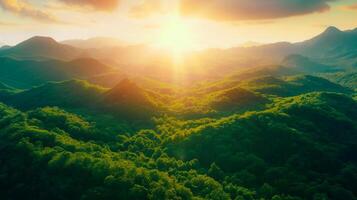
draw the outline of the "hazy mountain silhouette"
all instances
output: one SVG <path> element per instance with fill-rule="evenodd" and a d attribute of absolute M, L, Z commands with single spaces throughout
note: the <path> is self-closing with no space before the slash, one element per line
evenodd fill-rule
<path fill-rule="evenodd" d="M 292 70 L 312 73 L 330 70 L 329 65 L 347 67 L 357 65 L 357 30 L 341 31 L 334 27 L 329 27 L 322 33 L 311 39 L 298 43 L 281 42 L 250 47 L 239 47 L 227 49 L 212 49 L 192 53 L 186 56 L 183 67 L 186 68 L 184 76 L 193 81 L 208 79 L 216 79 L 221 78 L 238 70 L 245 69 L 251 70 L 257 66 L 265 66 L 280 63 L 283 58 L 283 65 L 289 66 Z M 4 56 L 19 59 L 35 59 L 37 60 L 53 58 L 67 61 L 86 56 L 94 58 L 109 65 L 117 67 L 125 73 L 150 77 L 167 82 L 173 81 L 173 75 L 175 72 L 171 66 L 170 54 L 164 51 L 153 50 L 144 45 L 122 46 L 109 47 L 106 45 L 111 45 L 111 38 L 95 38 L 87 40 L 79 40 L 65 41 L 65 43 L 75 43 L 89 47 L 94 49 L 82 49 L 59 43 L 51 38 L 45 37 L 34 37 L 13 47 L 0 50 L 0 56 Z M 112 86 L 122 79 L 122 74 L 97 74 L 92 79 L 94 83 L 102 83 L 106 86 Z M 116 82 L 105 81 L 110 77 L 114 77 Z M 286 72 L 280 74 L 292 75 L 294 73 Z M 282 72 L 285 68 L 280 68 L 277 72 Z M 266 73 L 263 75 L 275 75 L 270 73 Z"/>
<path fill-rule="evenodd" d="M 260 46 L 264 44 L 262 43 L 252 41 L 249 41 L 245 42 L 239 45 L 239 47 L 251 47 Z"/>
<path fill-rule="evenodd" d="M 115 38 L 105 37 L 93 37 L 95 38 L 91 38 L 84 40 L 78 39 L 70 40 L 66 40 L 61 42 L 62 44 L 66 44 L 71 46 L 84 49 L 101 48 L 106 48 L 120 46 L 127 46 L 128 44 Z"/>
<path fill-rule="evenodd" d="M 48 60 L 43 61 L 27 60 L 17 60 L 10 58 L 4 58 L 0 58 L 0 81 L 11 86 L 18 88 L 27 88 L 38 85 L 42 84 L 48 81 L 60 81 L 77 78 L 86 79 L 104 73 L 108 73 L 114 71 L 112 68 L 97 61 L 91 58 L 85 58 L 77 59 L 72 61 Z"/>
<path fill-rule="evenodd" d="M 299 47 L 302 54 L 307 55 L 311 57 L 333 57 L 340 56 L 344 54 L 349 52 L 353 52 L 357 50 L 357 33 L 356 29 L 354 30 L 342 31 L 332 26 L 327 28 L 324 32 L 309 40 L 300 43 L 294 44 Z"/>
<path fill-rule="evenodd" d="M 299 64 L 309 65 L 317 64 L 316 68 L 322 68 L 321 64 L 334 65 L 344 67 L 357 66 L 357 29 L 344 31 L 341 31 L 334 27 L 329 27 L 322 33 L 308 40 L 297 43 L 281 42 L 250 47 L 238 47 L 227 49 L 217 49 L 205 50 L 192 56 L 193 58 L 198 57 L 198 59 L 190 59 L 191 63 L 200 63 L 199 67 L 203 67 L 207 69 L 209 74 L 217 74 L 217 70 L 221 73 L 229 73 L 240 68 L 249 68 L 261 65 L 266 65 L 280 63 L 282 59 L 290 55 L 294 55 L 298 54 L 308 58 L 311 60 L 296 59 L 296 56 L 294 62 L 299 60 Z"/>
<path fill-rule="evenodd" d="M 300 54 L 305 55 L 311 57 L 320 57 L 341 55 L 341 54 L 357 50 L 357 29 L 352 30 L 342 31 L 332 26 L 327 28 L 324 32 L 308 40 L 301 42 L 297 43 L 279 42 L 280 43 L 267 44 L 254 47 L 244 48 L 233 48 L 229 51 L 236 51 L 245 54 L 254 54 L 258 56 L 284 57 L 290 54 Z"/>
<path fill-rule="evenodd" d="M 45 58 L 72 59 L 82 55 L 90 55 L 94 57 L 100 57 L 101 60 L 121 60 L 121 63 L 130 63 L 136 60 L 132 57 L 139 56 L 147 62 L 150 56 L 155 56 L 161 52 L 147 53 L 150 51 L 147 47 L 139 45 L 129 46 L 123 46 L 122 42 L 112 38 L 91 38 L 87 40 L 71 40 L 63 41 L 62 44 L 57 42 L 53 39 L 48 37 L 42 37 L 36 36 L 6 50 L 1 51 L 0 55 L 11 56 L 21 58 Z M 345 31 L 341 31 L 335 27 L 329 27 L 322 33 L 308 40 L 297 43 L 281 42 L 248 47 L 239 47 L 223 50 L 216 49 L 215 54 L 219 55 L 220 50 L 228 59 L 235 55 L 241 57 L 262 57 L 274 59 L 277 58 L 282 58 L 291 54 L 301 54 L 309 57 L 342 56 L 347 53 L 357 51 L 357 29 Z M 93 48 L 104 48 L 104 50 L 92 52 L 83 50 Z M 213 51 L 209 50 L 200 53 L 206 54 Z M 79 47 L 84 49 L 75 48 L 74 46 Z M 142 54 L 147 54 L 144 58 Z"/>
<path fill-rule="evenodd" d="M 11 57 L 19 59 L 37 59 L 35 60 L 48 59 L 71 60 L 79 57 L 84 55 L 83 51 L 68 45 L 61 44 L 57 42 L 53 39 L 48 37 L 35 36 L 12 47 L 0 51 L 0 56 L 4 56 Z"/>

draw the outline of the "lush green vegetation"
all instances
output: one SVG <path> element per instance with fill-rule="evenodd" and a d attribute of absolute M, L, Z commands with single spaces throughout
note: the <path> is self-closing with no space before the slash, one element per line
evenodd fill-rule
<path fill-rule="evenodd" d="M 40 200 L 99 200 L 103 199 L 138 200 L 190 199 L 231 200 L 357 200 L 357 79 L 355 66 L 356 56 L 356 31 L 342 32 L 334 28 L 330 28 L 322 34 L 310 40 L 298 44 L 280 43 L 242 49 L 212 50 L 187 58 L 195 64 L 182 85 L 171 81 L 161 82 L 171 78 L 170 68 L 157 56 L 138 59 L 137 54 L 138 47 L 119 51 L 124 55 L 117 57 L 124 66 L 118 70 L 101 63 L 109 59 L 104 50 L 82 50 L 58 43 L 50 38 L 36 37 L 12 47 L 0 50 L 0 88 L 0 199 L 11 200 L 33 199 Z M 81 54 L 102 56 L 101 62 L 91 58 L 77 58 Z M 243 68 L 235 67 L 240 63 L 248 66 Z M 123 68 L 132 75 L 124 75 Z"/>
<path fill-rule="evenodd" d="M 352 91 L 323 79 L 309 76 L 283 78 L 265 77 L 239 83 L 239 87 L 230 87 L 231 80 L 211 84 L 216 87 L 197 86 L 175 98 L 175 94 L 159 95 L 138 86 L 133 82 L 125 80 L 112 89 L 106 89 L 77 80 L 46 84 L 29 90 L 7 92 L 2 101 L 18 109 L 0 104 L 0 173 L 1 195 L 2 199 L 102 199 L 293 199 L 332 199 L 351 200 L 356 199 L 357 163 L 355 156 L 357 152 L 357 102 L 349 96 Z M 190 115 L 181 115 L 177 104 L 190 103 L 191 107 L 184 111 Z M 214 115 L 210 112 L 201 112 L 200 117 L 190 118 L 196 111 L 205 108 L 214 110 Z M 3 85 L 4 90 L 11 91 L 10 87 Z"/>

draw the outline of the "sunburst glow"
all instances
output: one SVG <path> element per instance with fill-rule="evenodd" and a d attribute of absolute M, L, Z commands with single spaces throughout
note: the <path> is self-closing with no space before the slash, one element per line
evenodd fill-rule
<path fill-rule="evenodd" d="M 157 46 L 163 49 L 169 50 L 176 54 L 181 54 L 191 50 L 194 48 L 192 38 L 192 34 L 189 27 L 188 23 L 183 20 L 179 17 L 177 16 L 173 17 L 161 27 L 160 34 L 157 42 Z"/>

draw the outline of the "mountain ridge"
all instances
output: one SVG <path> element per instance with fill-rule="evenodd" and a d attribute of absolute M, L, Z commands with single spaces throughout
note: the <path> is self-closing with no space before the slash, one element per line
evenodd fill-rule
<path fill-rule="evenodd" d="M 57 41 L 50 37 L 40 36 L 35 36 L 21 42 L 14 46 L 0 51 L 0 56 L 12 57 L 22 59 L 32 59 L 41 60 L 50 59 L 71 60 L 79 57 L 86 54 L 81 50 L 76 48 L 68 45 L 58 43 Z"/>
<path fill-rule="evenodd" d="M 106 37 L 92 37 L 94 38 L 82 39 L 74 39 L 62 41 L 60 43 L 72 46 L 77 48 L 88 49 L 103 48 L 107 48 L 119 46 L 126 46 L 129 44 L 116 38 Z"/>
<path fill-rule="evenodd" d="M 2 82 L 13 87 L 25 89 L 33 86 L 40 85 L 46 82 L 51 81 L 63 81 L 69 79 L 77 78 L 84 79 L 88 79 L 99 74 L 102 74 L 116 71 L 119 72 L 118 70 L 106 65 L 101 63 L 93 58 L 81 58 L 70 61 L 54 60 L 44 60 L 40 61 L 34 60 L 17 60 L 13 58 L 5 57 L 0 57 L 0 82 Z"/>

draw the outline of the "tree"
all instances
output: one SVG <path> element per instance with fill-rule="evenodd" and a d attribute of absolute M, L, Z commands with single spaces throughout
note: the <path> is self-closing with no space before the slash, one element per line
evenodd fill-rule
<path fill-rule="evenodd" d="M 219 167 L 216 163 L 212 163 L 210 166 L 209 170 L 208 171 L 208 175 L 216 179 L 217 180 L 223 180 L 224 176 L 224 173 Z"/>

